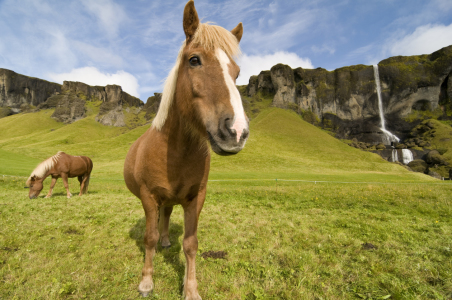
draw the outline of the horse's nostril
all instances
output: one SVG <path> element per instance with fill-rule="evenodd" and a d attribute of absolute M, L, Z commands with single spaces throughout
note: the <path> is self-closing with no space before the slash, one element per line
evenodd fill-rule
<path fill-rule="evenodd" d="M 249 135 L 249 130 L 245 129 L 244 129 L 242 133 L 242 137 L 243 139 L 247 139 Z"/>

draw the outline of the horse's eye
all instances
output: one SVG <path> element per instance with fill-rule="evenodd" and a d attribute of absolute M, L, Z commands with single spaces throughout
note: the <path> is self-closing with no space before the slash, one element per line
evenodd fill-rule
<path fill-rule="evenodd" d="M 201 65 L 200 59 L 196 56 L 194 56 L 190 58 L 189 61 L 190 65 L 193 66 L 197 66 Z"/>

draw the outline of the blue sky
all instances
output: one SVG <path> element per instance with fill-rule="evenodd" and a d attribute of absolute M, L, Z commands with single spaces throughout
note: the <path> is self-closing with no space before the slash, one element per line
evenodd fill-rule
<path fill-rule="evenodd" d="M 146 1 L 142 0 L 0 0 L 0 68 L 6 68 L 22 74 L 61 83 L 65 80 L 80 81 L 93 85 L 119 84 L 126 91 L 144 101 L 155 92 L 161 92 L 163 81 L 174 63 L 180 46 L 185 37 L 182 28 L 182 17 L 185 0 Z M 241 21 L 245 27 L 241 44 L 243 55 L 238 62 L 242 69 L 237 84 L 247 84 L 250 76 L 270 68 L 277 63 L 285 63 L 293 67 L 315 68 L 320 67 L 330 70 L 345 66 L 359 64 L 374 64 L 389 56 L 427 54 L 452 44 L 452 0 L 421 1 L 417 0 L 356 0 L 352 1 L 330 0 L 282 1 L 258 0 L 239 0 L 221 1 L 195 0 L 195 5 L 202 22 L 210 21 L 231 30 Z"/>

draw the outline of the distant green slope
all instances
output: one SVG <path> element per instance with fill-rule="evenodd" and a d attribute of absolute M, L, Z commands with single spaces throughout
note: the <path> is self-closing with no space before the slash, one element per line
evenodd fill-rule
<path fill-rule="evenodd" d="M 276 108 L 269 108 L 261 113 L 251 122 L 250 131 L 250 137 L 245 148 L 238 155 L 230 157 L 212 156 L 212 175 L 223 178 L 229 176 L 248 178 L 289 178 L 320 180 L 351 180 L 356 181 L 371 180 L 375 181 L 388 180 L 416 180 L 420 179 L 429 180 L 426 176 L 408 171 L 400 165 L 389 163 L 376 154 L 370 153 L 355 149 L 332 137 L 318 128 L 304 121 L 295 112 Z"/>
<path fill-rule="evenodd" d="M 0 149 L 0 176 L 4 175 L 23 176 L 29 176 L 31 172 L 41 161 L 41 160 L 33 158 L 23 155 L 14 153 Z"/>
<path fill-rule="evenodd" d="M 431 180 L 430 177 L 417 173 L 410 172 L 398 165 L 384 161 L 380 156 L 355 149 L 332 137 L 318 128 L 304 121 L 294 112 L 276 108 L 269 108 L 262 111 L 250 124 L 251 134 L 246 146 L 238 155 L 223 157 L 213 154 L 212 158 L 211 179 L 239 178 L 244 179 L 295 179 L 345 181 L 408 181 Z M 93 177 L 121 179 L 124 159 L 131 144 L 149 128 L 150 124 L 130 130 L 100 125 L 94 119 L 94 115 L 68 125 L 61 124 L 51 119 L 52 109 L 36 113 L 22 114 L 0 119 L 0 148 L 3 161 L 16 161 L 23 155 L 30 164 L 27 174 L 33 170 L 37 161 L 45 159 L 61 150 L 73 155 L 86 155 L 92 158 L 94 164 Z M 24 174 L 23 165 L 16 169 L 13 164 L 8 164 L 8 174 Z"/>

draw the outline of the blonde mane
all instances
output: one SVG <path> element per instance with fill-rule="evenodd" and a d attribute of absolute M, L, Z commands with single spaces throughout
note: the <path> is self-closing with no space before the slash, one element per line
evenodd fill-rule
<path fill-rule="evenodd" d="M 191 47 L 202 47 L 214 51 L 218 48 L 224 51 L 229 57 L 238 57 L 241 53 L 238 40 L 231 32 L 219 26 L 206 23 L 200 23 L 188 46 Z M 165 81 L 161 102 L 157 114 L 152 123 L 152 127 L 156 128 L 157 130 L 161 130 L 167 118 L 174 96 L 176 87 L 179 68 L 181 62 L 183 49 L 186 47 L 186 41 L 184 41 L 179 52 L 176 62 Z"/>
<path fill-rule="evenodd" d="M 47 172 L 57 163 L 60 156 L 60 155 L 64 152 L 60 151 L 59 152 L 51 157 L 42 162 L 35 168 L 26 182 L 26 185 L 29 186 L 31 182 L 31 178 L 36 175 L 36 178 L 40 178 L 44 177 Z"/>

